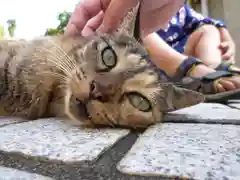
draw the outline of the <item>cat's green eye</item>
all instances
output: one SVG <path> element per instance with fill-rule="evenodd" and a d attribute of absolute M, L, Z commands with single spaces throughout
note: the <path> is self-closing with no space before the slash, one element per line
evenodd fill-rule
<path fill-rule="evenodd" d="M 104 65 L 108 68 L 112 68 L 116 66 L 117 61 L 117 57 L 113 49 L 109 48 L 105 48 L 102 52 L 102 61 Z"/>
<path fill-rule="evenodd" d="M 127 96 L 129 100 L 129 101 L 133 107 L 139 110 L 139 111 L 148 112 L 152 110 L 152 107 L 150 101 L 145 97 L 138 93 L 129 93 Z"/>

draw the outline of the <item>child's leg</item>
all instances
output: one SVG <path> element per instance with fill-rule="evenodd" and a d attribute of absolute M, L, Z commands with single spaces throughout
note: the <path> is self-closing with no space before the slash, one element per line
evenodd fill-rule
<path fill-rule="evenodd" d="M 174 76 L 177 70 L 181 63 L 183 63 L 187 56 L 178 52 L 171 47 L 164 41 L 155 33 L 153 33 L 144 38 L 143 41 L 144 45 L 148 51 L 150 55 L 153 62 L 159 67 L 166 71 L 170 76 Z M 222 92 L 232 90 L 239 88 L 240 88 L 240 83 L 239 79 L 231 78 L 227 79 L 229 80 L 220 80 L 217 88 L 219 92 Z M 199 65 L 193 69 L 189 75 L 193 77 L 201 77 L 216 71 L 214 69 L 203 64 L 204 65 Z M 191 56 L 195 55 L 192 52 L 194 52 L 195 51 L 191 50 L 191 54 Z M 214 56 L 213 60 L 217 60 L 216 59 L 217 54 L 214 58 Z M 215 61 L 216 65 L 218 64 L 218 61 Z M 188 45 L 190 48 L 189 43 L 190 41 L 188 41 Z M 221 58 L 219 58 L 219 63 L 221 60 Z M 196 48 L 192 47 L 194 48 L 192 49 L 198 49 Z M 190 52 L 186 52 L 189 53 L 190 55 Z"/>
<path fill-rule="evenodd" d="M 187 41 L 185 49 L 185 54 L 202 59 L 200 60 L 209 67 L 214 68 L 215 68 L 220 64 L 222 60 L 221 55 L 221 51 L 219 47 L 219 46 L 221 42 L 220 32 L 219 31 L 215 26 L 211 25 L 203 25 L 198 29 L 190 35 Z"/>
<path fill-rule="evenodd" d="M 150 53 L 151 59 L 156 65 L 166 71 L 168 75 L 173 76 L 174 76 L 178 68 L 183 62 L 187 57 L 185 54 L 180 53 L 167 44 L 165 41 L 160 38 L 158 34 L 154 33 L 152 33 L 143 39 L 143 42 L 145 47 L 148 51 Z M 206 75 L 206 74 L 214 72 L 215 71 L 211 68 L 205 65 L 199 65 L 192 71 L 191 75 L 194 77 L 200 77 Z M 191 56 L 193 56 L 192 54 L 191 52 Z M 190 55 L 190 53 L 187 54 Z"/>
<path fill-rule="evenodd" d="M 215 26 L 211 25 L 203 25 L 190 35 L 186 43 L 185 50 L 184 54 L 195 57 L 201 59 L 201 61 L 208 67 L 199 66 L 193 70 L 190 74 L 191 76 L 196 77 L 202 76 L 206 74 L 208 74 L 210 69 L 211 71 L 215 68 L 220 64 L 222 60 L 221 51 L 219 47 L 219 46 L 221 42 L 220 32 L 219 31 Z M 219 90 L 219 92 L 223 92 L 229 90 L 233 90 L 237 87 L 239 87 L 239 83 L 236 82 L 240 80 L 232 78 L 233 81 L 229 80 L 220 80 L 218 85 L 217 86 Z"/>

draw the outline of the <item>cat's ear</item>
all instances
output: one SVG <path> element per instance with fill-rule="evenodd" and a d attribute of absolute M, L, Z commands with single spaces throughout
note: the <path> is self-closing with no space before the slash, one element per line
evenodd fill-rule
<path fill-rule="evenodd" d="M 161 88 L 162 90 L 160 94 L 160 96 L 158 100 L 161 112 L 168 112 L 177 110 L 188 107 L 204 102 L 205 98 L 205 96 L 201 93 L 183 88 L 177 87 L 174 85 L 170 83 L 165 83 L 167 84 L 161 84 Z"/>
<path fill-rule="evenodd" d="M 140 41 L 140 1 L 135 7 L 131 8 L 131 9 L 124 18 L 120 26 L 117 31 L 121 32 L 122 33 L 126 34 L 131 37 L 133 37 L 137 40 Z"/>

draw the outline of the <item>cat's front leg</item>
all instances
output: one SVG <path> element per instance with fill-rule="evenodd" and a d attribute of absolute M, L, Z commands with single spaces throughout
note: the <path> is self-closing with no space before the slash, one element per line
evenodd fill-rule
<path fill-rule="evenodd" d="M 49 103 L 50 103 L 52 98 L 54 95 L 54 87 L 55 79 L 50 76 L 43 75 L 35 75 L 31 75 L 32 80 L 30 81 L 25 81 L 24 84 L 24 88 L 26 88 L 27 94 L 27 106 L 24 107 L 25 115 L 27 118 L 32 120 L 34 119 L 43 118 L 47 116 L 47 111 L 49 107 Z M 24 79 L 31 79 L 28 77 Z"/>
<path fill-rule="evenodd" d="M 39 118 L 43 118 L 47 116 L 47 112 L 49 101 L 51 94 L 50 92 L 42 91 L 38 88 L 32 93 L 31 98 L 28 103 L 28 105 L 26 108 L 25 107 L 21 113 L 22 114 L 29 120 L 34 120 Z"/>

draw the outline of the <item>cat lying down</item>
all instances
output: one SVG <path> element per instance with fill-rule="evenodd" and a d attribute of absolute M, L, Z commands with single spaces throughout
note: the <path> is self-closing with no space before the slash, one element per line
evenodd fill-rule
<path fill-rule="evenodd" d="M 189 90 L 177 87 L 163 79 L 156 68 L 148 62 L 146 49 L 133 36 L 135 21 L 136 18 L 130 18 L 127 16 L 119 30 L 110 34 L 98 34 L 95 38 L 88 40 L 81 37 L 69 37 L 64 35 L 53 37 L 35 39 L 26 41 L 24 40 L 1 40 L 0 43 L 0 77 L 1 81 L 0 90 L 0 101 L 6 116 L 16 116 L 31 120 L 39 118 L 50 117 L 66 117 L 80 125 L 88 125 L 92 126 L 96 125 L 121 126 L 132 128 L 145 127 L 162 121 L 162 117 L 163 113 L 176 110 L 194 105 L 204 101 L 204 97 L 202 94 Z"/>

